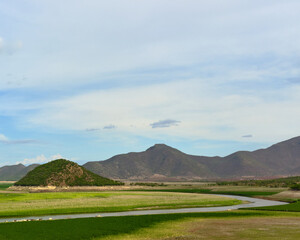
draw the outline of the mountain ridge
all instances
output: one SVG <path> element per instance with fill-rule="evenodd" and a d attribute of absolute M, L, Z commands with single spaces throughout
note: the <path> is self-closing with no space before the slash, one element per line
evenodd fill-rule
<path fill-rule="evenodd" d="M 116 155 L 106 160 L 89 162 L 86 163 L 82 166 L 95 173 L 105 177 L 116 179 L 130 179 L 145 180 L 172 179 L 176 180 L 181 179 L 215 179 L 222 178 L 230 179 L 248 177 L 259 178 L 263 177 L 290 176 L 300 175 L 300 136 L 298 136 L 272 145 L 266 148 L 260 149 L 253 151 L 238 151 L 223 157 L 216 156 L 212 157 L 192 155 L 181 152 L 177 149 L 161 143 L 156 144 L 141 152 L 132 152 Z M 5 170 L 10 168 L 11 173 L 13 166 L 5 166 L 0 169 L 0 180 L 18 180 L 16 178 L 20 176 L 18 169 L 22 168 L 23 173 L 30 168 L 36 167 L 37 165 L 24 166 L 15 165 L 17 174 L 15 179 L 12 179 L 12 173 L 10 175 L 10 179 L 3 179 L 9 175 L 9 173 L 4 174 Z"/>
<path fill-rule="evenodd" d="M 257 177 L 269 177 L 287 175 L 300 175 L 300 137 L 294 137 L 294 138 L 274 144 L 267 148 L 253 151 L 239 151 L 223 157 L 217 156 L 213 157 L 190 155 L 168 146 L 164 144 L 156 144 L 145 151 L 117 155 L 104 161 L 88 162 L 82 166 L 94 172 L 109 177 L 123 179 L 136 179 L 140 180 L 147 179 L 170 179 L 174 178 L 201 179 L 226 178 Z"/>

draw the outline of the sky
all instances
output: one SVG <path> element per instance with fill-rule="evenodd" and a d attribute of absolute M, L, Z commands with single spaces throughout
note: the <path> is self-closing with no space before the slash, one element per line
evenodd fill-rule
<path fill-rule="evenodd" d="M 299 135 L 300 109 L 300 0 L 209 0 L 109 0 L 63 0 L 20 0 L 10 1 L 0 0 L 0 165 L 43 163 L 58 158 L 65 158 L 82 164 L 88 161 L 105 160 L 117 154 L 143 151 L 157 143 L 163 143 L 189 154 L 211 156 L 225 156 L 239 150 L 253 151 Z"/>

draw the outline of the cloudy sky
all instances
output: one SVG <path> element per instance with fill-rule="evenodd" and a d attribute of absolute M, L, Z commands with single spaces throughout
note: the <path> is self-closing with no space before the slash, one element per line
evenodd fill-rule
<path fill-rule="evenodd" d="M 16 0 L 12 1 L 0 1 L 0 166 L 18 163 L 44 162 L 61 157 L 67 158 L 81 163 L 106 159 L 114 155 L 134 151 L 142 151 L 157 143 L 164 143 L 190 154 L 214 156 L 224 156 L 238 150 L 255 150 L 299 135 L 300 109 L 300 0 L 209 0 L 112 0 L 108 1 L 94 0 L 42 0 Z"/>

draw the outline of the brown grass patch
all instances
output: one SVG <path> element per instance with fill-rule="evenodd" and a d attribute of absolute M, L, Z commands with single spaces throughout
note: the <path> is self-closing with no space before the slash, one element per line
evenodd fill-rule
<path fill-rule="evenodd" d="M 237 219 L 216 220 L 214 219 L 195 221 L 185 223 L 185 227 L 187 234 L 196 239 L 255 239 L 299 239 L 300 233 L 300 218 L 294 217 L 263 217 L 259 218 Z"/>

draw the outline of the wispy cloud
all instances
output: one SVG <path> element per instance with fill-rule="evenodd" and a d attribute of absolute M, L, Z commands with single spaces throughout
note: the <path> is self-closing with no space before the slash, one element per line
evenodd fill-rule
<path fill-rule="evenodd" d="M 98 131 L 101 129 L 97 128 L 88 128 L 86 129 L 85 130 L 85 131 L 90 132 Z"/>
<path fill-rule="evenodd" d="M 14 145 L 15 144 L 34 144 L 41 143 L 40 141 L 31 139 L 26 139 L 16 140 L 12 140 L 8 139 L 5 135 L 1 134 L 0 135 L 0 143 L 10 144 Z"/>
<path fill-rule="evenodd" d="M 168 119 L 164 120 L 161 120 L 157 122 L 152 123 L 149 125 L 153 128 L 164 128 L 173 126 L 177 126 L 180 122 L 180 121 Z"/>
<path fill-rule="evenodd" d="M 22 161 L 17 162 L 16 164 L 21 164 L 19 163 L 26 165 L 31 164 L 35 164 L 35 163 L 37 164 L 46 163 L 50 161 L 58 159 L 62 159 L 63 158 L 61 154 L 57 154 L 49 157 L 47 157 L 43 154 L 40 155 L 34 158 L 26 158 Z"/>
<path fill-rule="evenodd" d="M 251 134 L 246 134 L 248 135 L 243 135 L 242 138 L 252 138 L 254 136 Z"/>
<path fill-rule="evenodd" d="M 110 129 L 115 129 L 116 127 L 117 126 L 110 124 L 112 125 L 107 125 L 102 128 L 105 129 L 107 130 Z"/>

